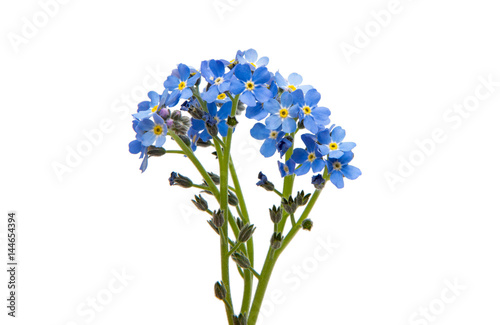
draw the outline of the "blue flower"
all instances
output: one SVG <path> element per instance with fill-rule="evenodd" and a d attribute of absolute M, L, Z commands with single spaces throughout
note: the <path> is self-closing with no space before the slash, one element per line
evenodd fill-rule
<path fill-rule="evenodd" d="M 229 88 L 234 71 L 232 70 L 225 74 L 225 66 L 223 61 L 217 60 L 211 60 L 209 61 L 203 61 L 201 65 L 201 72 L 204 77 L 211 86 L 208 91 L 207 91 L 201 95 L 203 100 L 204 100 L 208 103 L 211 103 L 217 100 L 220 101 L 227 101 L 228 99 L 225 93 Z"/>
<path fill-rule="evenodd" d="M 295 104 L 293 110 L 298 109 L 299 116 L 299 120 L 303 122 L 306 129 L 313 133 L 317 133 L 320 128 L 330 123 L 329 117 L 331 113 L 329 109 L 325 107 L 318 107 L 317 105 L 321 98 L 320 93 L 316 89 L 312 89 L 308 91 L 305 96 L 300 89 L 292 93 L 294 100 Z"/>
<path fill-rule="evenodd" d="M 291 148 L 293 143 L 287 137 L 283 137 L 282 139 L 277 142 L 276 147 L 278 151 L 280 154 L 280 158 L 282 158 L 284 154 L 288 151 L 289 148 Z"/>
<path fill-rule="evenodd" d="M 269 113 L 264 107 L 264 103 L 258 103 L 254 106 L 250 107 L 250 106 L 246 108 L 245 116 L 248 118 L 254 119 L 258 121 L 259 121 L 265 118 L 269 115 Z M 271 82 L 269 89 L 270 90 L 272 94 L 272 98 L 276 98 L 278 94 L 278 88 L 275 82 Z"/>
<path fill-rule="evenodd" d="M 220 134 L 224 137 L 226 137 L 228 132 L 228 126 L 226 122 L 227 118 L 231 112 L 232 106 L 232 102 L 226 102 L 218 111 L 216 103 L 212 103 L 206 104 L 209 112 L 206 116 L 206 121 L 213 117 L 217 126 Z M 207 133 L 208 135 L 208 130 Z"/>
<path fill-rule="evenodd" d="M 278 160 L 278 165 L 281 176 L 282 177 L 288 176 L 294 174 L 295 170 L 295 166 L 296 164 L 294 160 L 292 159 L 290 159 L 283 163 L 279 161 Z"/>
<path fill-rule="evenodd" d="M 143 145 L 147 147 L 151 145 L 155 144 L 156 147 L 162 147 L 166 140 L 167 126 L 164 121 L 159 115 L 155 114 L 153 115 L 154 123 L 152 120 L 148 119 L 141 120 L 138 124 L 138 129 L 145 132 L 141 137 L 142 146 Z"/>
<path fill-rule="evenodd" d="M 254 70 L 259 67 L 265 67 L 269 63 L 269 59 L 268 57 L 264 57 L 258 58 L 258 53 L 254 49 L 250 49 L 243 52 L 239 51 L 237 55 L 236 56 L 236 60 L 241 64 L 245 64 L 247 63 L 251 65 L 251 69 Z"/>
<path fill-rule="evenodd" d="M 260 123 L 256 123 L 250 131 L 252 137 L 258 140 L 265 140 L 263 144 L 260 149 L 262 155 L 267 158 L 273 156 L 275 153 L 277 148 L 276 147 L 278 141 L 282 139 L 285 133 L 279 130 L 270 130 L 266 128 L 264 124 Z"/>
<path fill-rule="evenodd" d="M 147 168 L 148 164 L 148 160 L 147 147 L 143 146 L 140 140 L 134 140 L 129 143 L 129 152 L 133 154 L 141 153 L 140 158 L 140 159 L 144 159 L 143 160 L 141 164 L 140 169 L 143 173 Z"/>
<path fill-rule="evenodd" d="M 138 106 L 138 112 L 132 115 L 137 119 L 140 120 L 151 117 L 155 113 L 160 111 L 164 107 L 170 96 L 169 92 L 165 89 L 161 96 L 154 91 L 151 91 L 147 94 L 151 101 L 145 101 L 141 102 Z"/>
<path fill-rule="evenodd" d="M 164 83 L 164 87 L 172 92 L 171 96 L 170 103 L 177 103 L 180 98 L 187 99 L 193 96 L 193 94 L 190 88 L 194 86 L 200 77 L 200 73 L 196 72 L 191 77 L 191 69 L 187 66 L 182 63 L 178 65 L 178 69 L 173 71 L 172 75 L 168 77 Z"/>
<path fill-rule="evenodd" d="M 311 182 L 315 187 L 317 189 L 322 189 L 324 187 L 325 181 L 325 180 L 321 174 L 317 174 L 312 177 L 312 182 Z"/>
<path fill-rule="evenodd" d="M 317 137 L 320 144 L 320 149 L 323 154 L 328 154 L 328 157 L 333 158 L 340 158 L 344 153 L 352 150 L 357 145 L 353 142 L 342 142 L 345 137 L 346 132 L 339 125 L 331 130 L 326 129 L 318 133 Z"/>
<path fill-rule="evenodd" d="M 235 70 L 234 74 L 236 78 L 232 78 L 230 86 L 230 90 L 234 95 L 241 94 L 240 101 L 250 107 L 255 106 L 257 102 L 266 103 L 272 96 L 272 92 L 267 88 L 266 83 L 270 80 L 271 76 L 267 68 L 261 67 L 252 72 L 249 64 L 239 64 L 233 69 Z"/>
<path fill-rule="evenodd" d="M 200 138 L 203 142 L 207 142 L 211 137 L 206 130 L 205 121 L 192 118 L 191 118 L 191 126 L 187 133 L 187 135 L 191 140 L 191 149 L 196 152 L 197 147 L 197 143 Z"/>
<path fill-rule="evenodd" d="M 314 173 L 321 171 L 325 166 L 325 162 L 322 158 L 322 155 L 318 148 L 317 144 L 312 137 L 310 137 L 304 134 L 301 137 L 303 141 L 306 145 L 306 149 L 298 148 L 294 150 L 291 157 L 297 164 L 301 164 L 294 173 L 299 176 L 308 173 L 311 168 L 311 166 Z"/>
<path fill-rule="evenodd" d="M 296 73 L 293 73 L 289 75 L 288 79 L 286 79 L 278 72 L 276 72 L 275 79 L 278 86 L 285 91 L 289 92 L 293 92 L 298 89 L 301 89 L 306 94 L 308 90 L 312 89 L 312 86 L 301 86 L 301 84 L 303 80 L 302 76 Z"/>
<path fill-rule="evenodd" d="M 295 120 L 298 116 L 298 109 L 290 110 L 293 104 L 293 98 L 291 94 L 287 93 L 283 93 L 281 97 L 281 103 L 274 99 L 270 100 L 264 104 L 264 108 L 271 114 L 265 121 L 266 127 L 272 130 L 275 130 L 281 127 L 285 133 L 292 133 L 296 131 L 297 127 Z"/>
<path fill-rule="evenodd" d="M 339 158 L 329 158 L 326 163 L 330 177 L 330 181 L 339 189 L 344 187 L 344 182 L 343 177 L 346 177 L 347 179 L 354 180 L 358 178 L 362 173 L 357 167 L 351 166 L 349 164 L 352 160 L 355 155 L 351 152 L 346 152 Z"/>

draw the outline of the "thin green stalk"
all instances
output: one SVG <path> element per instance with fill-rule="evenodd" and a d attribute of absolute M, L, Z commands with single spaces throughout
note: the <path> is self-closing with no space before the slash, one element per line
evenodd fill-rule
<path fill-rule="evenodd" d="M 321 190 L 316 190 L 312 196 L 298 221 L 283 240 L 281 247 L 277 250 L 274 250 L 270 247 L 263 267 L 250 312 L 248 321 L 248 325 L 255 325 L 258 317 L 269 281 L 274 267 L 278 258 L 300 229 L 301 224 L 309 215 L 321 192 Z"/>

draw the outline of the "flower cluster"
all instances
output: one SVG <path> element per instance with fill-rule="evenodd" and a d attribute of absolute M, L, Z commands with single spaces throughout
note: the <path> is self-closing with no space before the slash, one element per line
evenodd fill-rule
<path fill-rule="evenodd" d="M 210 60 L 201 62 L 199 70 L 181 63 L 167 78 L 161 95 L 153 91 L 148 94 L 150 100 L 139 103 L 137 112 L 134 116 L 133 127 L 137 138 L 129 144 L 130 153 L 140 154 L 142 171 L 146 170 L 149 157 L 161 155 L 168 151 L 163 149 L 168 135 L 176 135 L 194 151 L 199 147 L 209 147 L 227 136 L 229 128 L 236 128 L 236 115 L 244 109 L 246 117 L 257 121 L 250 131 L 252 137 L 263 142 L 259 152 L 267 159 L 279 153 L 278 167 L 282 177 L 293 175 L 301 176 L 310 172 L 319 173 L 312 177 L 312 184 L 317 187 L 328 179 L 338 188 L 344 187 L 344 178 L 355 179 L 361 175 L 361 170 L 349 164 L 353 158 L 352 151 L 357 144 L 350 142 L 344 142 L 345 130 L 339 126 L 330 125 L 331 110 L 320 105 L 321 95 L 313 86 L 302 85 L 303 78 L 298 73 L 291 73 L 286 79 L 279 72 L 273 73 L 268 70 L 269 59 L 265 56 L 260 58 L 255 50 L 251 49 L 246 51 L 239 51 L 233 60 Z M 303 145 L 296 144 L 299 137 Z M 203 78 L 207 84 L 201 86 Z"/>

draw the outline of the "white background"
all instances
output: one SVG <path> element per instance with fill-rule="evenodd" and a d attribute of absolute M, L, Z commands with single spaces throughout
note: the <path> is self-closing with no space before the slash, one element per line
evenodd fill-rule
<path fill-rule="evenodd" d="M 298 72 L 322 93 L 322 104 L 332 109 L 332 120 L 347 130 L 347 140 L 357 142 L 353 164 L 364 172 L 357 181 L 348 181 L 343 191 L 328 185 L 313 212 L 313 232 L 301 232 L 279 260 L 269 287 L 270 297 L 265 306 L 261 324 L 296 324 L 319 322 L 326 324 L 498 324 L 500 295 L 498 180 L 500 176 L 497 150 L 500 90 L 497 84 L 488 93 L 479 79 L 500 81 L 499 8 L 493 0 L 456 1 L 402 0 L 393 8 L 389 1 L 265 1 L 261 0 L 137 1 L 61 1 L 48 20 L 38 1 L 2 1 L 0 12 L 2 44 L 0 66 L 2 120 L 1 135 L 1 261 L 6 260 L 6 213 L 12 209 L 18 212 L 19 308 L 16 320 L 6 316 L 7 272 L 2 272 L 0 287 L 1 324 L 224 324 L 224 305 L 213 297 L 213 283 L 220 279 L 217 237 L 206 223 L 207 216 L 193 209 L 189 201 L 197 191 L 169 187 L 167 179 L 172 169 L 199 181 L 199 177 L 181 156 L 151 159 L 147 172 L 140 174 L 138 157 L 128 154 L 128 144 L 133 138 L 130 115 L 149 90 L 161 91 L 161 82 L 180 61 L 196 67 L 204 59 L 232 59 L 238 49 L 254 48 L 271 59 L 269 69 L 284 73 Z M 249 137 L 250 122 L 241 119 L 234 148 L 256 231 L 258 270 L 263 260 L 272 226 L 266 209 L 278 199 L 254 185 L 261 169 L 280 187 L 275 158 L 267 160 L 257 154 L 259 143 Z M 416 143 L 430 138 L 440 128 L 442 141 L 423 154 Z M 340 48 L 354 42 L 367 27 L 372 34 L 347 57 Z M 394 12 L 382 28 L 371 13 L 391 7 Z M 453 112 L 453 105 L 474 104 L 477 87 L 482 98 L 473 111 Z M 68 154 L 77 149 L 87 149 L 86 156 L 67 165 Z M 84 148 L 88 132 L 103 135 L 90 147 Z M 93 313 L 87 303 L 95 298 L 106 303 Z M 447 289 L 447 281 L 461 284 L 457 296 Z M 116 273 L 126 272 L 133 279 L 115 283 Z M 388 172 L 401 178 L 391 187 L 387 179 Z M 417 166 L 402 168 L 400 159 L 416 162 Z M 241 286 L 237 273 L 232 273 L 233 286 Z M 240 289 L 235 289 L 235 305 L 240 305 Z M 430 308 L 428 321 L 417 313 Z M 110 295 L 107 288 L 110 283 L 120 290 Z M 329 252 L 319 243 L 334 242 Z M 302 188 L 313 191 L 305 176 Z M 67 166 L 58 176 L 53 166 Z M 39 27 L 26 27 L 35 20 Z"/>

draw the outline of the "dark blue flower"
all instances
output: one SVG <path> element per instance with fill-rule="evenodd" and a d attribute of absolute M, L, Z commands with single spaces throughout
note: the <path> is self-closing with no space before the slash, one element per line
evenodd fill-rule
<path fill-rule="evenodd" d="M 297 164 L 301 164 L 301 166 L 296 169 L 295 173 L 299 176 L 308 173 L 312 166 L 313 172 L 318 172 L 322 170 L 325 166 L 325 162 L 322 158 L 322 155 L 318 148 L 317 144 L 312 137 L 305 135 L 300 136 L 306 145 L 306 149 L 299 148 L 295 149 L 291 157 Z"/>
<path fill-rule="evenodd" d="M 351 152 L 346 152 L 339 158 L 329 158 L 326 163 L 328 171 L 330 175 L 330 181 L 339 189 L 344 187 L 344 182 L 343 178 L 346 177 L 347 179 L 354 180 L 358 178 L 362 174 L 359 168 L 349 165 L 355 155 Z"/>
<path fill-rule="evenodd" d="M 294 100 L 295 104 L 292 108 L 294 115 L 297 110 L 299 115 L 299 120 L 302 121 L 306 129 L 313 133 L 317 133 L 320 129 L 322 127 L 329 124 L 329 117 L 331 113 L 329 109 L 325 107 L 318 107 L 317 105 L 321 98 L 320 94 L 317 90 L 313 89 L 309 90 L 304 97 L 304 93 L 300 89 L 292 93 Z"/>
<path fill-rule="evenodd" d="M 295 166 L 296 164 L 294 160 L 292 159 L 290 159 L 283 163 L 279 161 L 278 160 L 278 165 L 281 176 L 282 177 L 288 176 L 294 174 L 295 172 Z"/>
<path fill-rule="evenodd" d="M 272 92 L 267 87 L 266 83 L 270 80 L 271 76 L 267 68 L 263 67 L 257 68 L 252 74 L 251 65 L 247 64 L 239 64 L 234 68 L 235 72 L 234 73 L 235 77 L 231 79 L 230 90 L 234 95 L 241 94 L 240 101 L 250 107 L 255 106 L 257 102 L 266 103 L 272 96 Z"/>
<path fill-rule="evenodd" d="M 250 131 L 252 137 L 258 140 L 265 140 L 263 144 L 260 149 L 262 155 L 267 158 L 273 156 L 277 150 L 276 146 L 278 141 L 282 139 L 285 133 L 280 130 L 270 130 L 266 128 L 264 124 L 260 123 L 256 123 Z"/>
<path fill-rule="evenodd" d="M 285 153 L 291 148 L 293 143 L 287 137 L 283 137 L 282 139 L 277 142 L 276 147 L 278 151 L 280 154 L 280 158 L 282 158 Z"/>

